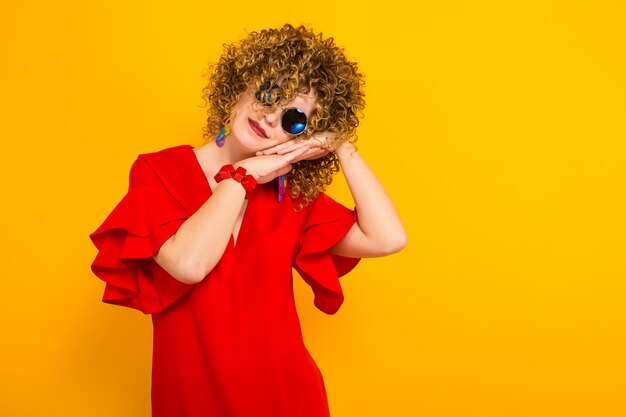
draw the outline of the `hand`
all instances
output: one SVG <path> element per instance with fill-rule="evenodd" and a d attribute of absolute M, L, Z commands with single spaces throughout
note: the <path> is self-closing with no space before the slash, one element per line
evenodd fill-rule
<path fill-rule="evenodd" d="M 300 160 L 309 151 L 309 147 L 299 147 L 296 149 L 279 155 L 277 154 L 260 155 L 242 160 L 237 165 L 245 168 L 248 174 L 252 175 L 255 179 L 257 183 L 261 184 L 269 182 L 278 176 L 287 174 L 292 169 L 292 164 Z"/>
<path fill-rule="evenodd" d="M 291 140 L 256 153 L 258 155 L 270 155 L 274 154 L 281 155 L 303 148 L 308 150 L 298 158 L 295 162 L 299 160 L 310 160 L 317 159 L 326 155 L 330 152 L 334 150 L 328 143 L 331 134 L 327 132 L 321 132 L 310 137 L 309 139 L 302 141 L 295 139 Z"/>

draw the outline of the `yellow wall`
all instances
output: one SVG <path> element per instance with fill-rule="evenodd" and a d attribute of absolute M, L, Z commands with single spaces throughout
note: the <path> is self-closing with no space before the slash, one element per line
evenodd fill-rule
<path fill-rule="evenodd" d="M 363 261 L 355 271 L 342 279 L 347 300 L 336 316 L 326 316 L 313 307 L 311 290 L 299 279 L 296 288 L 305 339 L 325 378 L 333 417 L 427 416 L 483 417 L 626 416 L 625 256 L 626 6 L 622 1 L 429 1 L 411 8 L 396 0 L 381 2 L 244 2 L 216 5 L 212 2 L 82 2 L 3 2 L 0 11 L 2 52 L 1 103 L 2 251 L 0 410 L 1 416 L 149 416 L 151 320 L 137 311 L 101 304 L 103 283 L 88 270 L 96 251 L 88 238 L 125 192 L 130 165 L 137 154 L 185 143 L 200 145 L 204 113 L 200 96 L 205 65 L 218 57 L 222 43 L 236 41 L 248 32 L 288 22 L 306 24 L 335 37 L 366 75 L 368 107 L 359 134 L 359 148 L 394 198 L 408 230 L 410 244 L 397 256 Z M 352 205 L 342 177 L 329 192 L 344 204 Z"/>

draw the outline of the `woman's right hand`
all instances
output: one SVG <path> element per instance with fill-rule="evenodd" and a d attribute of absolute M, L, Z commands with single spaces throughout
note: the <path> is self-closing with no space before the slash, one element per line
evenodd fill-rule
<path fill-rule="evenodd" d="M 292 164 L 310 155 L 311 146 L 303 146 L 292 151 L 281 155 L 275 154 L 250 157 L 239 162 L 236 166 L 241 166 L 245 168 L 248 174 L 252 175 L 255 179 L 257 183 L 261 184 L 269 182 L 278 176 L 287 174 L 292 169 Z"/>

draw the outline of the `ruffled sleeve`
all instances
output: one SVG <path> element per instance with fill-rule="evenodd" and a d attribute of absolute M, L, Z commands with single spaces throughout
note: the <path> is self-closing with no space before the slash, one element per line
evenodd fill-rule
<path fill-rule="evenodd" d="M 353 269 L 359 262 L 361 258 L 352 258 L 335 255 L 328 250 L 342 239 L 357 219 L 356 211 L 350 210 L 323 193 L 308 207 L 309 213 L 300 237 L 300 248 L 295 260 L 294 268 L 311 287 L 314 293 L 314 304 L 320 310 L 328 314 L 334 314 L 340 307 L 344 300 L 339 278 Z"/>
<path fill-rule="evenodd" d="M 106 283 L 102 302 L 138 309 L 147 315 L 161 311 L 184 295 L 193 285 L 185 284 L 175 279 L 157 264 L 152 257 L 156 254 L 163 243 L 173 235 L 189 215 L 182 205 L 169 193 L 151 167 L 140 155 L 130 169 L 130 185 L 127 193 L 96 231 L 90 234 L 90 239 L 99 251 L 91 266 L 92 272 Z"/>

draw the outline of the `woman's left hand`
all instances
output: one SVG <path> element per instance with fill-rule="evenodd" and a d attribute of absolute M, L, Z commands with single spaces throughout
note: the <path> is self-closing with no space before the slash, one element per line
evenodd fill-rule
<path fill-rule="evenodd" d="M 333 150 L 330 146 L 327 146 L 327 139 L 330 134 L 326 132 L 322 132 L 314 135 L 306 140 L 300 141 L 296 138 L 256 153 L 257 156 L 275 154 L 282 155 L 304 147 L 310 148 L 298 158 L 298 160 L 312 160 L 320 158 L 326 155 Z"/>

